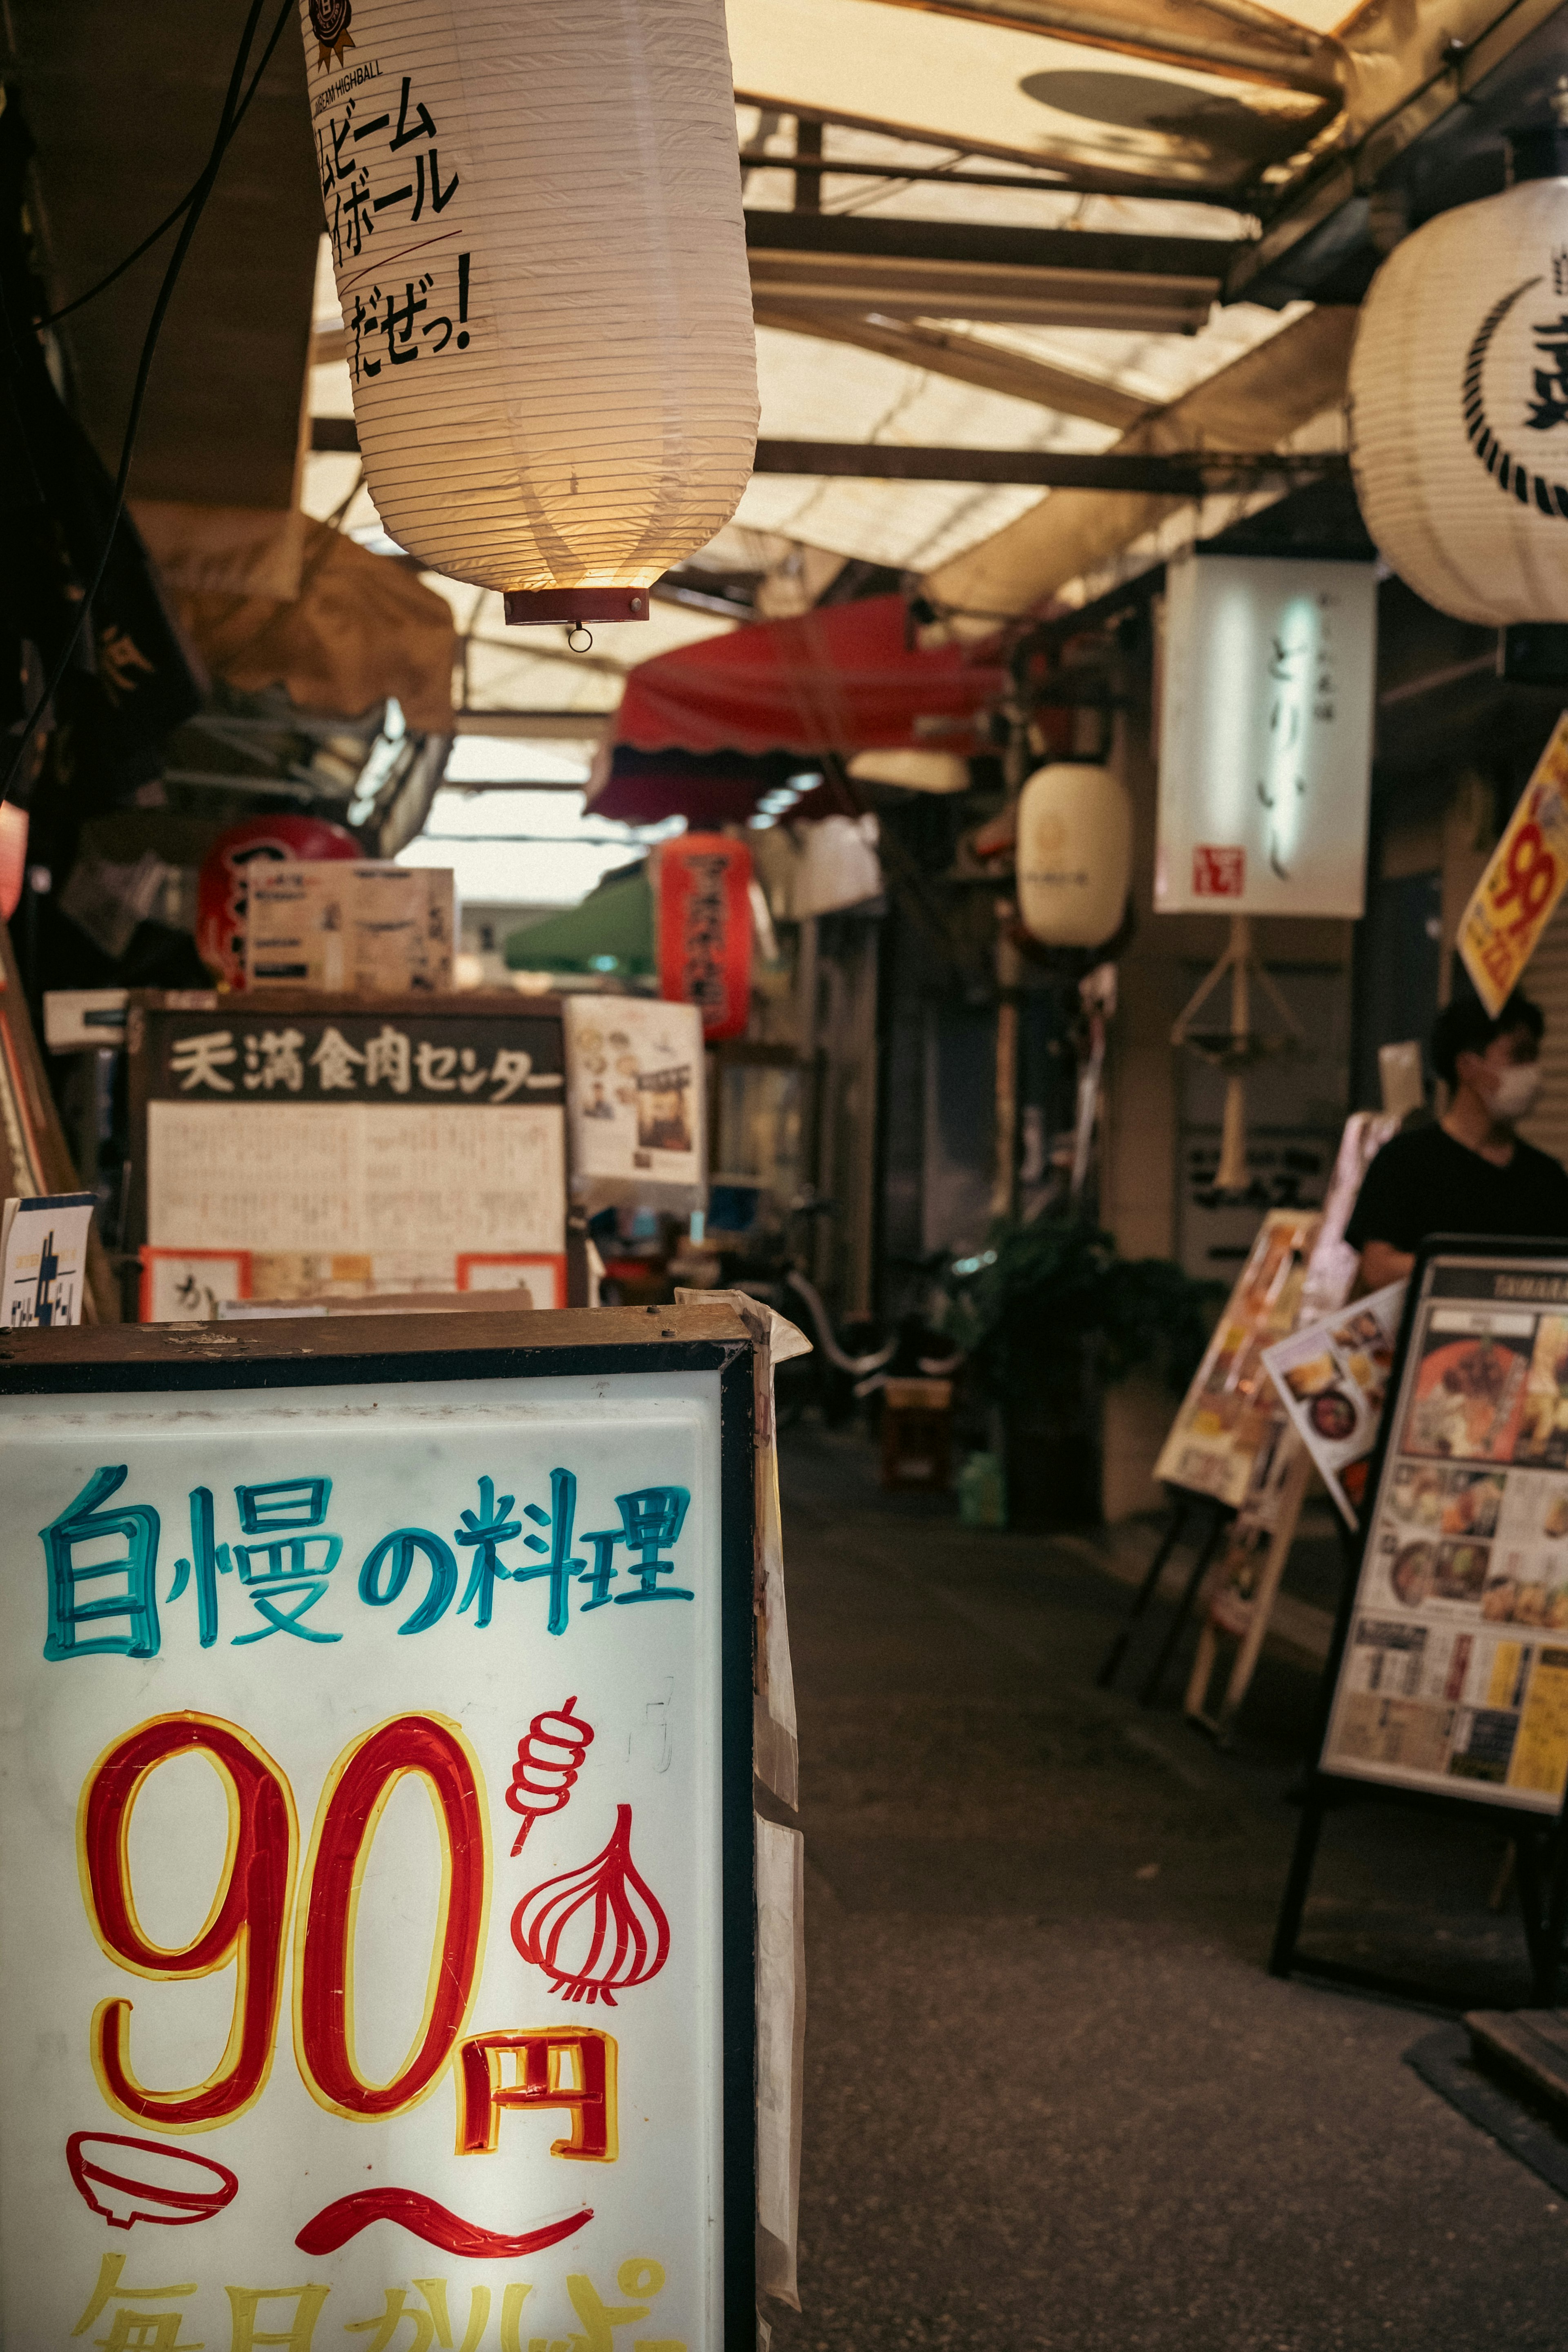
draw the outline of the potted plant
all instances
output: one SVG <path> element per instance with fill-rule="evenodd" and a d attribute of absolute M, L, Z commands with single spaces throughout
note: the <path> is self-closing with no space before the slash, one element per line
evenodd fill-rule
<path fill-rule="evenodd" d="M 966 1353 L 976 1387 L 1000 1426 L 1009 1526 L 1047 1528 L 1096 1523 L 1100 1517 L 1100 1412 L 1103 1389 L 1142 1365 L 1161 1370 L 1179 1393 L 1201 1357 L 1220 1286 L 1198 1282 L 1168 1259 L 1124 1259 L 1109 1234 L 1082 1220 L 1042 1217 L 1025 1223 L 1004 1219 L 993 1226 L 982 1252 L 951 1261 L 943 1276 L 943 1329 Z"/>

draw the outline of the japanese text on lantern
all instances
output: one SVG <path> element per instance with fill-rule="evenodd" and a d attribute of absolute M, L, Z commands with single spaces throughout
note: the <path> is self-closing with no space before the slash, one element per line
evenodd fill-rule
<path fill-rule="evenodd" d="M 1467 970 L 1489 1013 L 1495 1017 L 1521 979 L 1568 881 L 1568 715 L 1558 723 L 1469 901 L 1459 927 L 1458 944 Z"/>
<path fill-rule="evenodd" d="M 365 265 L 342 283 L 350 370 L 357 385 L 429 355 L 468 351 L 471 343 L 472 255 L 468 249 L 434 258 L 428 255 L 428 233 L 455 197 L 462 179 L 448 145 L 447 165 L 442 163 L 439 128 L 429 104 L 416 92 L 413 76 L 403 75 L 396 102 L 363 90 L 321 116 L 316 124 L 318 160 L 333 258 L 340 274 L 354 261 Z M 424 260 L 417 269 L 408 266 L 408 255 L 417 248 Z"/>

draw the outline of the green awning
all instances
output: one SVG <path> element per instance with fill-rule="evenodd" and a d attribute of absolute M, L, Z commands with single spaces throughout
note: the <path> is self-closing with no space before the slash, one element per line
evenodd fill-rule
<path fill-rule="evenodd" d="M 645 870 L 614 878 L 603 884 L 578 906 L 532 922 L 509 935 L 505 942 L 505 959 L 509 969 L 627 976 L 650 974 L 655 970 L 652 896 Z"/>

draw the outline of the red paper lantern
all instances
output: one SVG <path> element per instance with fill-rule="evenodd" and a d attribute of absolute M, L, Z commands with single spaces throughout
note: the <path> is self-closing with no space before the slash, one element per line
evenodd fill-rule
<path fill-rule="evenodd" d="M 246 987 L 245 925 L 247 898 L 247 869 L 255 859 L 280 862 L 359 858 L 363 851 L 353 835 L 336 823 L 310 815 L 293 814 L 244 820 L 218 836 L 203 865 L 199 879 L 196 942 L 198 952 L 217 981 L 230 989 Z"/>
<path fill-rule="evenodd" d="M 715 1043 L 744 1034 L 749 1022 L 752 965 L 751 855 L 744 844 L 717 834 L 689 834 L 659 845 L 650 859 L 657 906 L 657 935 L 660 993 L 666 1000 L 696 1004 L 700 1010 L 705 1042 Z"/>

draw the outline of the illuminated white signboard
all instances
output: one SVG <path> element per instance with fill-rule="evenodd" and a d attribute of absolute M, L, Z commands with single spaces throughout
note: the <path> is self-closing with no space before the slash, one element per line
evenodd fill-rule
<path fill-rule="evenodd" d="M 1171 565 L 1167 584 L 1159 759 L 1159 814 L 1154 902 L 1157 910 L 1359 918 L 1363 911 L 1373 734 L 1376 585 L 1373 566 L 1365 562 L 1194 554 Z"/>
<path fill-rule="evenodd" d="M 0 1368 L 1 1948 L 7 1996 L 0 2029 L 0 2338 L 6 2346 L 328 2352 L 353 2344 L 521 2352 L 537 2344 L 715 2352 L 753 2319 L 751 1777 L 751 1353 L 733 1317 L 659 1308 L 658 1317 L 515 1315 L 476 1342 L 470 1317 L 387 1338 L 369 1323 L 268 1327 L 193 1349 L 166 1332 L 48 1334 L 56 1351 Z"/>

